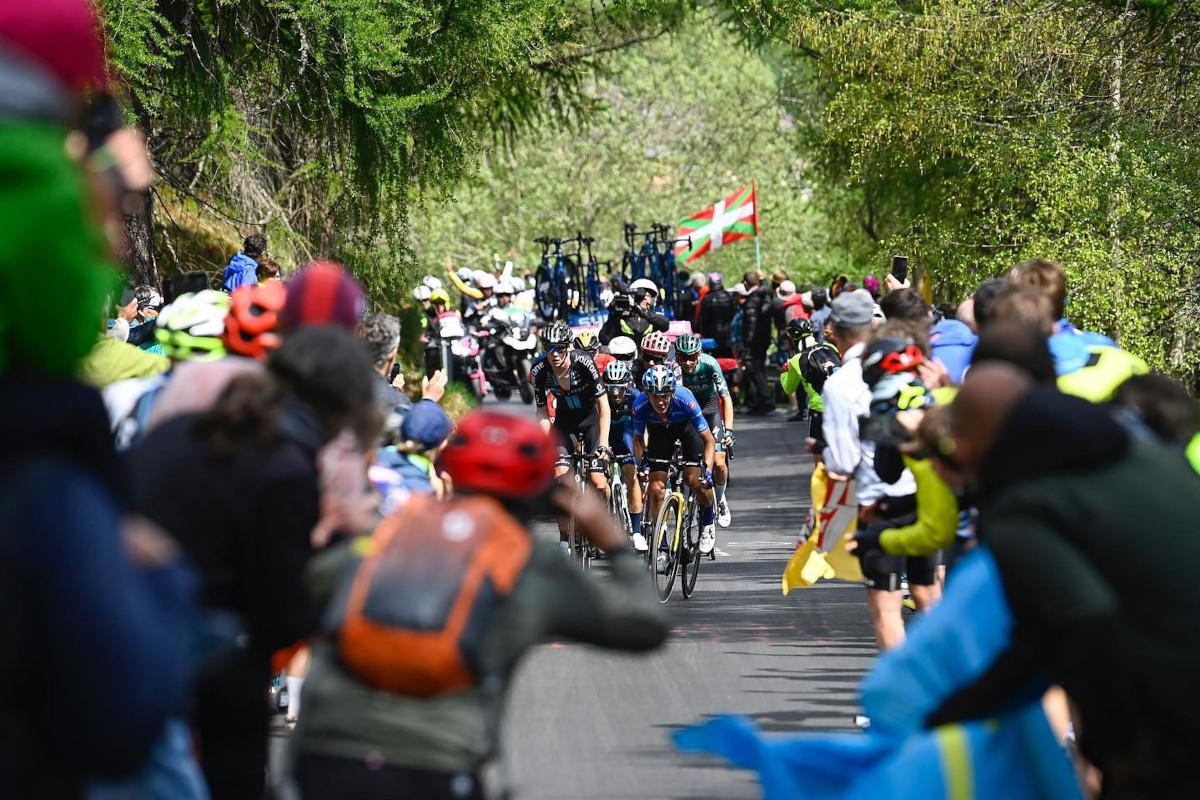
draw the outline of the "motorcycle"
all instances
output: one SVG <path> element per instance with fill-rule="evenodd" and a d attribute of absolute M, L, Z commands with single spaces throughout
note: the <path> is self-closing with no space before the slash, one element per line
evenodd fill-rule
<path fill-rule="evenodd" d="M 510 398 L 515 388 L 524 404 L 533 403 L 533 392 L 528 380 L 528 376 L 537 344 L 537 339 L 528 320 L 523 320 L 508 326 L 499 326 L 480 333 L 484 338 L 484 347 L 481 360 L 484 373 L 498 398 L 505 400 Z"/>
<path fill-rule="evenodd" d="M 451 311 L 437 317 L 435 329 L 426 344 L 426 360 L 427 372 L 431 372 L 431 368 L 441 369 L 450 381 L 455 381 L 468 385 L 478 400 L 482 400 L 490 390 L 487 378 L 480 366 L 480 338 L 465 328 L 461 317 Z"/>

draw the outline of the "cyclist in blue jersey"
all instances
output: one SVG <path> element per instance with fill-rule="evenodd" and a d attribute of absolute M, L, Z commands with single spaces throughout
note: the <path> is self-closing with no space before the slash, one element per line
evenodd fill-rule
<path fill-rule="evenodd" d="M 726 488 L 728 481 L 727 452 L 734 444 L 733 425 L 734 420 L 732 398 L 719 363 L 711 356 L 702 352 L 702 340 L 698 335 L 689 333 L 679 336 L 674 343 L 676 359 L 681 371 L 681 381 L 684 387 L 691 391 L 701 406 L 704 416 L 717 443 L 717 449 L 713 471 L 717 522 L 722 527 L 728 527 L 731 522 L 731 513 L 726 497 Z"/>
<path fill-rule="evenodd" d="M 643 377 L 642 386 L 645 393 L 634 403 L 632 419 L 635 455 L 649 471 L 649 512 L 653 519 L 664 499 L 667 474 L 676 443 L 680 443 L 685 463 L 685 478 L 699 503 L 701 528 L 699 548 L 702 554 L 711 553 L 715 545 L 714 522 L 714 499 L 712 472 L 716 449 L 716 441 L 705 419 L 700 405 L 690 391 L 678 384 L 672 368 L 661 364 L 650 368 Z M 658 569 L 666 568 L 665 554 L 659 554 Z"/>
<path fill-rule="evenodd" d="M 628 362 L 614 361 L 607 366 L 604 373 L 604 379 L 607 390 L 611 417 L 609 443 L 614 457 L 620 465 L 627 489 L 633 547 L 637 552 L 645 552 L 649 546 L 642 530 L 643 513 L 641 488 L 637 475 L 638 461 L 634 454 L 634 436 L 632 426 L 632 409 L 642 394 L 632 384 L 632 377 Z"/>

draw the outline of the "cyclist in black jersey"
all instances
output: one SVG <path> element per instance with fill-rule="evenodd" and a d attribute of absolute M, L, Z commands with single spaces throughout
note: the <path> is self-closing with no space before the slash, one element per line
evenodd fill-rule
<path fill-rule="evenodd" d="M 612 453 L 608 445 L 611 418 L 609 404 L 602 379 L 591 357 L 584 352 L 570 351 L 571 331 L 564 322 L 555 322 L 542 333 L 542 341 L 547 352 L 533 364 L 528 377 L 533 388 L 538 418 L 544 430 L 556 429 L 562 436 L 567 446 L 560 446 L 555 469 L 556 477 L 567 476 L 570 470 L 570 454 L 576 441 L 581 442 L 585 453 L 589 455 L 588 470 L 591 483 L 607 498 L 607 462 Z M 566 519 L 559 519 L 560 541 L 567 547 Z M 555 415 L 551 422 L 548 405 L 550 396 L 555 397 Z"/>

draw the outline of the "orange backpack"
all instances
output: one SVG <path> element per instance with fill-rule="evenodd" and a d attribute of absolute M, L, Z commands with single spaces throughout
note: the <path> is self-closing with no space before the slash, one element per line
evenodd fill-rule
<path fill-rule="evenodd" d="M 385 519 L 374 532 L 369 552 L 351 577 L 337 642 L 342 663 L 368 684 L 397 694 L 428 697 L 474 685 L 479 681 L 481 649 L 496 611 L 511 592 L 527 562 L 532 548 L 532 536 L 493 499 L 475 497 L 444 503 L 416 497 Z"/>

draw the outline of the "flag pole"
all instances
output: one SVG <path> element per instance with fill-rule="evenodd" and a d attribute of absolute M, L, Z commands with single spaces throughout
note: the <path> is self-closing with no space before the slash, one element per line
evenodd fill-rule
<path fill-rule="evenodd" d="M 756 267 L 756 271 L 761 272 L 761 254 L 759 236 L 759 210 L 757 196 L 757 190 L 756 179 L 752 179 L 752 194 L 754 206 L 755 253 Z"/>

